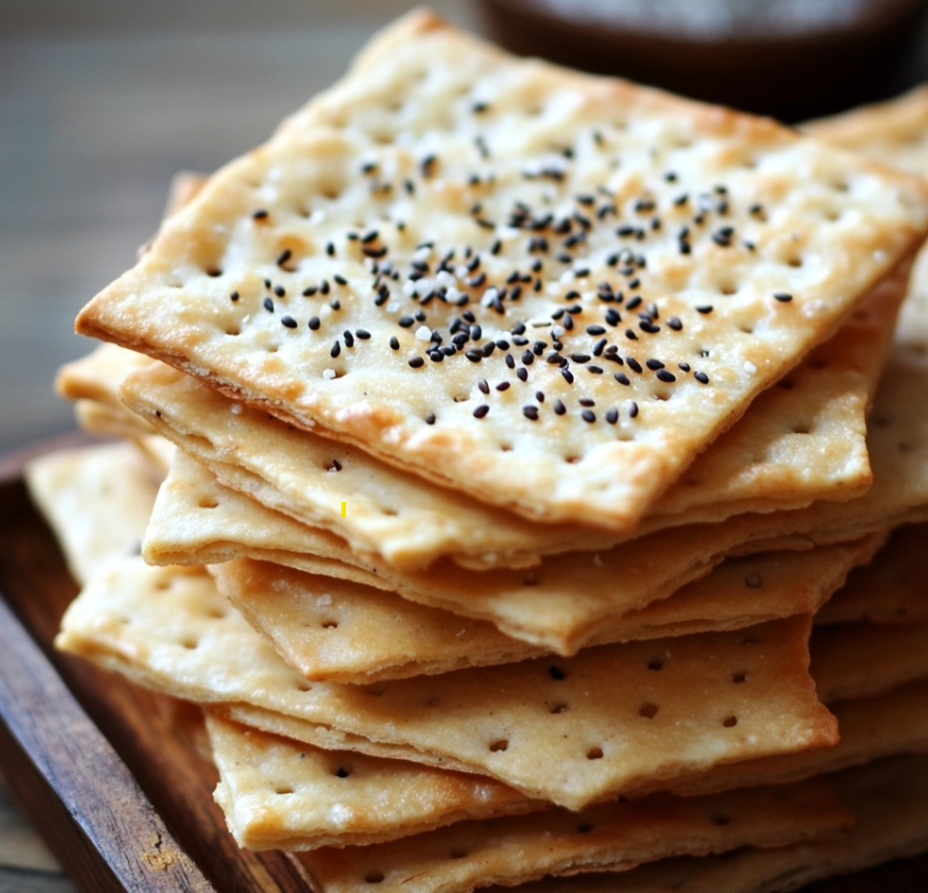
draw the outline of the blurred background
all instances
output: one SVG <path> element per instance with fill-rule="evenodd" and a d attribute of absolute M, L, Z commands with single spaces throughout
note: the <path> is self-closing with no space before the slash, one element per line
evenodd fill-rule
<path fill-rule="evenodd" d="M 58 364 L 89 352 L 93 344 L 72 334 L 73 317 L 89 298 L 134 262 L 135 249 L 152 235 L 158 223 L 172 174 L 182 169 L 207 172 L 263 140 L 281 118 L 339 77 L 351 56 L 374 31 L 416 4 L 399 0 L 91 0 L 0 0 L 0 453 L 73 428 L 71 409 L 53 395 L 50 384 Z M 769 43 L 778 26 L 767 17 L 771 0 L 472 0 L 432 0 L 434 10 L 471 31 L 502 38 L 521 52 L 541 52 L 654 82 L 661 79 L 688 92 L 723 90 L 722 99 L 797 120 L 805 112 L 799 100 L 815 98 L 818 113 L 886 95 L 928 78 L 928 53 L 922 0 L 775 0 L 805 30 L 836 28 L 847 40 L 834 42 L 784 27 L 783 41 Z M 747 85 L 740 94 L 725 94 L 726 87 Z"/>

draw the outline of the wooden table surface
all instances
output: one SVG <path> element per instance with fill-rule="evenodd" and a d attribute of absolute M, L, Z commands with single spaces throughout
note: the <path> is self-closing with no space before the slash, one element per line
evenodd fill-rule
<path fill-rule="evenodd" d="M 50 382 L 59 363 L 86 354 L 93 345 L 72 334 L 72 320 L 84 302 L 134 261 L 135 248 L 149 237 L 159 220 L 171 175 L 180 169 L 209 171 L 262 140 L 282 117 L 342 74 L 349 58 L 372 32 L 414 4 L 400 0 L 243 0 L 158 0 L 92 0 L 77 5 L 69 0 L 0 0 L 0 420 L 0 453 L 73 427 L 71 409 L 52 394 Z M 70 893 L 75 889 L 13 803 L 5 785 L 0 785 L 0 890 L 4 893 Z M 471 30 L 482 31 L 481 18 L 465 0 L 432 0 L 431 7 Z"/>

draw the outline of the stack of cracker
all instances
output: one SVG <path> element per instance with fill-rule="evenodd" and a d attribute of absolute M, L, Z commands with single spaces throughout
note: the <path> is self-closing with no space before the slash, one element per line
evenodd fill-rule
<path fill-rule="evenodd" d="M 123 542 L 142 534 L 145 562 L 72 543 L 68 552 L 104 557 L 74 568 L 87 585 L 64 619 L 58 644 L 157 690 L 203 704 L 220 783 L 215 793 L 241 846 L 293 850 L 323 890 L 457 891 L 531 883 L 536 890 L 774 890 L 921 848 L 928 837 L 927 758 L 875 759 L 928 750 L 928 623 L 920 526 L 904 529 L 868 564 L 898 526 L 928 520 L 928 315 L 912 301 L 910 325 L 892 337 L 912 258 L 928 230 L 928 187 L 920 180 L 803 137 L 774 123 L 509 56 L 417 12 L 376 37 L 341 83 L 286 121 L 268 143 L 201 183 L 194 182 L 137 264 L 81 311 L 77 330 L 110 343 L 59 376 L 87 426 L 140 437 L 152 468 L 170 459 L 157 499 L 143 469 L 128 504 L 147 521 L 121 527 Z M 31 470 L 33 491 L 50 509 L 79 482 L 98 505 L 108 499 L 85 456 L 48 459 Z M 139 460 L 121 445 L 93 455 L 100 468 Z"/>

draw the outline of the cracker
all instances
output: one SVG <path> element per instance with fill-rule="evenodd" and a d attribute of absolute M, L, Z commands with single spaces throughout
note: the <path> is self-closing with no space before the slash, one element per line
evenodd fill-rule
<path fill-rule="evenodd" d="M 416 604 L 351 581 L 307 574 L 263 562 L 244 559 L 211 567 L 220 589 L 287 662 L 311 680 L 361 683 L 439 673 L 470 666 L 488 666 L 536 657 L 546 652 L 501 634 L 494 626 Z M 681 589 L 672 596 L 613 619 L 592 645 L 742 628 L 783 616 L 814 612 L 842 582 L 851 566 L 870 559 L 883 538 L 871 538 L 864 542 L 823 548 L 807 552 L 770 553 L 722 563 L 708 576 Z"/>
<path fill-rule="evenodd" d="M 867 105 L 827 118 L 810 121 L 802 125 L 803 130 L 817 138 L 842 148 L 861 153 L 871 158 L 920 176 L 925 176 L 928 171 L 928 86 L 919 86 L 900 96 L 885 102 Z"/>
<path fill-rule="evenodd" d="M 125 408 L 118 395 L 118 388 L 125 376 L 134 370 L 152 365 L 153 361 L 145 355 L 110 344 L 102 344 L 85 357 L 62 365 L 57 372 L 54 385 L 57 393 L 64 398 L 75 401 L 89 400 L 124 412 Z"/>
<path fill-rule="evenodd" d="M 118 408 L 89 399 L 78 399 L 74 405 L 75 417 L 80 427 L 91 434 L 129 438 L 144 436 L 154 436 L 154 429 L 140 417 L 122 407 Z"/>
<path fill-rule="evenodd" d="M 455 31 L 426 12 L 404 18 L 371 44 L 341 83 L 294 115 L 270 142 L 216 174 L 190 206 L 171 219 L 139 264 L 94 299 L 78 316 L 78 331 L 157 356 L 279 416 L 364 448 L 432 480 L 544 521 L 571 520 L 628 532 L 695 455 L 740 416 L 754 398 L 835 331 L 869 289 L 916 249 L 928 227 L 928 186 L 817 144 L 771 122 L 689 102 L 635 86 L 514 59 Z M 601 323 L 616 347 L 615 362 L 568 361 L 574 385 L 531 351 L 552 352 L 555 332 L 565 355 L 593 355 Z M 435 330 L 447 347 L 464 297 L 476 316 L 468 347 L 438 362 L 422 358 Z M 661 361 L 666 368 L 631 374 L 628 387 L 591 367 L 626 374 L 628 359 Z M 608 307 L 595 294 L 600 280 L 624 298 Z M 399 326 L 401 314 L 422 311 L 421 325 Z M 515 271 L 528 278 L 517 294 L 506 280 Z M 524 384 L 502 359 L 507 354 L 527 375 Z M 627 306 L 640 294 L 648 320 Z M 466 269 L 468 245 L 481 266 Z M 526 321 L 528 345 L 514 343 Z M 576 303 L 581 313 L 551 318 Z M 397 282 L 383 272 L 388 261 L 399 275 Z M 319 316 L 318 334 L 306 324 Z"/>
<path fill-rule="evenodd" d="M 928 540 L 928 527 L 922 524 L 902 528 L 894 533 L 876 561 L 851 572 L 839 597 L 828 601 L 816 615 L 816 623 L 832 624 L 863 620 L 880 623 L 928 622 L 928 565 L 925 554 L 925 544 Z"/>
<path fill-rule="evenodd" d="M 323 750 L 236 724 L 207 709 L 207 723 L 213 758 L 221 776 L 215 794 L 238 845 L 252 849 L 306 850 L 326 846 L 362 845 L 420 833 L 451 823 L 547 809 L 545 802 L 530 800 L 510 788 L 477 775 L 424 768 L 401 760 L 387 760 L 355 753 Z"/>
<path fill-rule="evenodd" d="M 591 870 L 622 869 L 683 853 L 697 855 L 736 849 L 753 842 L 763 846 L 785 845 L 792 839 L 829 837 L 849 824 L 850 815 L 838 806 L 826 784 L 808 787 L 748 790 L 690 800 L 659 797 L 635 803 L 601 805 L 577 814 L 561 810 L 481 822 L 466 822 L 423 835 L 368 847 L 319 850 L 297 856 L 319 886 L 329 893 L 349 893 L 376 883 L 378 890 L 409 891 L 416 893 L 455 893 L 494 883 L 510 885 L 550 875 L 569 875 Z"/>
<path fill-rule="evenodd" d="M 138 553 L 160 480 L 159 475 L 132 444 L 118 443 L 70 449 L 44 455 L 30 461 L 25 470 L 25 479 L 32 497 L 56 536 L 72 576 L 82 585 L 114 558 Z"/>
<path fill-rule="evenodd" d="M 725 855 L 694 859 L 665 860 L 620 873 L 593 874 L 566 879 L 548 879 L 524 886 L 523 893 L 669 893 L 683 889 L 689 893 L 771 893 L 797 889 L 822 878 L 859 871 L 888 860 L 909 857 L 928 849 L 928 754 L 900 758 L 851 770 L 834 777 L 831 781 L 846 805 L 858 816 L 858 824 L 847 833 L 833 838 L 793 847 L 748 849 Z M 488 893 L 502 893 L 503 888 L 489 888 Z"/>
<path fill-rule="evenodd" d="M 807 672 L 809 616 L 799 616 L 732 633 L 715 633 L 587 649 L 573 658 L 543 659 L 365 686 L 311 683 L 288 667 L 216 591 L 209 578 L 134 563 L 94 579 L 64 616 L 57 644 L 171 693 L 182 683 L 190 700 L 244 702 L 315 724 L 333 748 L 348 748 L 460 768 L 495 777 L 527 794 L 573 808 L 641 784 L 697 773 L 724 762 L 830 745 L 837 740 L 835 720 L 814 696 L 814 684 Z M 750 685 L 732 682 L 742 672 L 751 677 Z"/>

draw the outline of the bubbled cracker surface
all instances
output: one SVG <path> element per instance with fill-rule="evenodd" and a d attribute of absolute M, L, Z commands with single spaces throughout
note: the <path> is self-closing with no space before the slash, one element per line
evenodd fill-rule
<path fill-rule="evenodd" d="M 207 710 L 207 722 L 213 758 L 221 777 L 216 797 L 239 844 L 250 849 L 306 850 L 322 846 L 360 845 L 414 834 L 457 821 L 545 809 L 547 804 L 529 800 L 512 789 L 476 775 L 429 769 L 412 763 L 380 759 L 350 752 L 326 751 L 239 725 Z"/>
<path fill-rule="evenodd" d="M 742 413 L 752 398 L 832 332 L 869 288 L 917 245 L 927 223 L 924 187 L 822 148 L 768 122 L 688 103 L 627 84 L 575 75 L 531 61 L 517 62 L 422 15 L 406 19 L 375 41 L 341 84 L 294 116 L 269 143 L 214 177 L 193 204 L 169 221 L 145 259 L 82 311 L 79 330 L 159 356 L 304 426 L 312 425 L 440 482 L 546 520 L 570 518 L 628 531 L 696 452 Z M 475 315 L 468 343 L 438 363 L 425 352 L 433 337 L 451 346 L 453 318 Z M 546 362 L 557 338 L 568 368 Z M 596 292 L 601 281 L 623 301 L 602 302 Z M 616 352 L 595 357 L 602 336 Z"/>
<path fill-rule="evenodd" d="M 424 893 L 457 893 L 495 882 L 510 885 L 550 875 L 569 875 L 589 870 L 620 869 L 681 854 L 701 855 L 732 850 L 745 845 L 775 846 L 793 841 L 814 839 L 848 825 L 850 818 L 824 784 L 806 788 L 758 789 L 684 800 L 662 797 L 636 803 L 602 805 L 577 814 L 561 810 L 478 823 L 467 822 L 428 834 L 371 847 L 317 851 L 299 857 L 317 882 L 330 893 L 347 893 L 376 884 L 378 889 Z"/>
<path fill-rule="evenodd" d="M 544 659 L 360 687 L 307 681 L 286 665 L 216 591 L 208 576 L 134 565 L 94 580 L 64 615 L 58 646 L 86 655 L 157 688 L 195 700 L 250 705 L 320 727 L 330 736 L 328 746 L 449 764 L 494 777 L 528 794 L 574 808 L 638 784 L 703 771 L 719 763 L 834 743 L 834 718 L 818 703 L 807 668 L 808 617 L 793 618 L 745 630 L 588 649 L 573 658 Z"/>
<path fill-rule="evenodd" d="M 544 651 L 503 635 L 494 626 L 419 605 L 357 583 L 304 573 L 268 563 L 244 559 L 211 568 L 221 590 L 257 630 L 270 640 L 284 659 L 310 679 L 360 683 L 444 672 L 464 667 L 500 664 L 542 655 Z M 594 644 L 675 636 L 704 631 L 736 629 L 784 616 L 814 612 L 842 582 L 850 567 L 871 557 L 879 543 L 875 541 L 847 546 L 831 546 L 807 552 L 773 553 L 723 563 L 707 577 L 641 609 L 616 618 L 602 632 Z"/>

